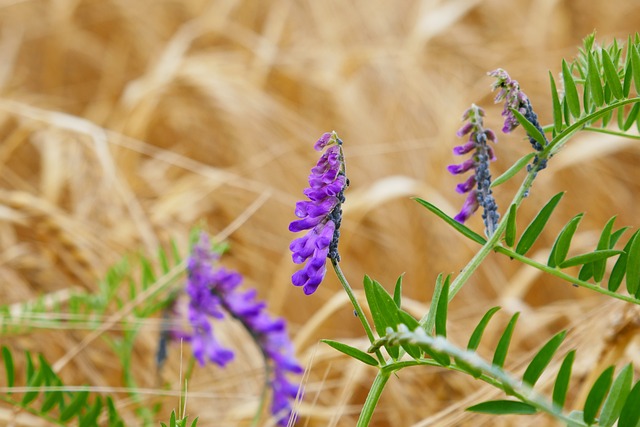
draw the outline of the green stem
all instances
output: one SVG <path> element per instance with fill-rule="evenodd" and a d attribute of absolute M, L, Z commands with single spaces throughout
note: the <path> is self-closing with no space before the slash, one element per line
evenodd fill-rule
<path fill-rule="evenodd" d="M 335 272 L 350 300 L 358 317 L 359 318 L 371 344 L 375 341 L 373 331 L 353 291 L 338 263 L 335 259 L 331 259 L 332 264 Z M 376 350 L 376 355 L 382 366 L 386 363 L 384 358 L 379 350 Z"/>
<path fill-rule="evenodd" d="M 495 247 L 496 252 L 501 253 L 528 265 L 564 280 L 568 282 L 617 299 L 628 302 L 640 305 L 640 300 L 608 290 L 597 285 L 581 280 L 563 272 L 557 268 L 553 268 L 529 258 L 519 254 L 512 250 L 499 245 Z"/>
<path fill-rule="evenodd" d="M 505 215 L 494 232 L 483 246 L 469 262 L 451 284 L 449 292 L 449 301 L 451 301 L 486 257 L 496 246 L 499 242 L 506 227 L 508 215 Z M 520 188 L 516 194 L 511 204 L 516 204 L 518 207 L 525 197 L 532 185 L 537 173 L 533 168 L 527 175 Z"/>
<path fill-rule="evenodd" d="M 392 372 L 380 369 L 370 389 L 359 418 L 356 427 L 367 427 L 372 417 L 383 390 Z"/>

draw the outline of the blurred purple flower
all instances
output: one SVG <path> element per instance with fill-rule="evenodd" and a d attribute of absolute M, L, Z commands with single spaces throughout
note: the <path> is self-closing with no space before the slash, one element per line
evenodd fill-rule
<path fill-rule="evenodd" d="M 207 360 L 223 367 L 233 359 L 235 353 L 225 348 L 215 339 L 210 319 L 223 319 L 226 313 L 232 318 L 240 322 L 250 334 L 260 348 L 270 369 L 269 385 L 273 392 L 271 412 L 278 420 L 279 425 L 286 426 L 291 416 L 291 402 L 297 397 L 298 385 L 288 381 L 287 373 L 300 374 L 303 370 L 295 359 L 293 347 L 287 334 L 285 321 L 280 318 L 272 318 L 265 310 L 266 304 L 255 299 L 257 292 L 253 289 L 243 292 L 238 290 L 243 277 L 238 273 L 216 266 L 219 256 L 212 250 L 208 236 L 202 233 L 198 242 L 193 248 L 187 265 L 188 275 L 186 290 L 189 297 L 188 318 L 193 330 L 192 334 L 184 334 L 186 339 L 191 342 L 194 356 L 202 366 Z"/>
<path fill-rule="evenodd" d="M 460 137 L 469 134 L 468 142 L 453 149 L 454 155 L 462 155 L 473 151 L 472 157 L 460 164 L 447 166 L 448 171 L 453 174 L 461 174 L 473 169 L 475 173 L 465 181 L 456 186 L 456 192 L 461 193 L 469 193 L 460 212 L 453 218 L 463 224 L 481 205 L 484 211 L 482 215 L 488 236 L 494 232 L 498 222 L 499 216 L 497 212 L 497 207 L 490 188 L 491 182 L 491 176 L 489 170 L 489 162 L 496 159 L 492 147 L 488 146 L 487 141 L 497 142 L 495 133 L 489 129 L 483 129 L 483 121 L 484 111 L 479 107 L 472 105 L 463 115 L 462 119 L 467 121 L 456 134 Z"/>
<path fill-rule="evenodd" d="M 335 132 L 327 132 L 321 136 L 314 146 L 317 151 L 329 147 L 320 158 L 316 166 L 312 168 L 308 181 L 310 186 L 302 192 L 307 196 L 309 200 L 296 202 L 295 214 L 299 219 L 290 223 L 289 230 L 293 232 L 308 230 L 307 234 L 294 240 L 290 245 L 293 262 L 297 264 L 307 263 L 302 269 L 293 274 L 292 283 L 296 286 L 302 286 L 305 294 L 309 295 L 315 292 L 326 274 L 326 259 L 330 258 L 336 262 L 340 260 L 337 248 L 342 213 L 341 205 L 344 201 L 344 191 L 348 184 L 344 171 L 344 161 L 341 146 L 342 142 Z"/>

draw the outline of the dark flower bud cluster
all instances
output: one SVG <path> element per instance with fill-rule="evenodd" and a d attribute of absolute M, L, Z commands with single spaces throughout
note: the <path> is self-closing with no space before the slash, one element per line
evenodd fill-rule
<path fill-rule="evenodd" d="M 496 136 L 492 130 L 483 128 L 483 122 L 484 110 L 473 104 L 463 115 L 462 120 L 469 120 L 457 131 L 457 136 L 461 137 L 470 134 L 467 144 L 455 147 L 453 151 L 455 155 L 462 155 L 472 152 L 471 158 L 460 164 L 449 165 L 447 169 L 451 174 L 461 174 L 473 169 L 474 173 L 465 181 L 456 186 L 456 191 L 461 194 L 469 193 L 460 212 L 453 218 L 462 224 L 481 206 L 483 210 L 483 218 L 487 233 L 490 237 L 496 229 L 499 217 L 497 206 L 490 187 L 491 183 L 491 177 L 489 169 L 489 162 L 496 159 L 493 149 L 488 145 L 486 141 L 496 142 Z"/>
<path fill-rule="evenodd" d="M 328 257 L 336 262 L 340 260 L 337 247 L 340 234 L 339 230 L 342 216 L 341 204 L 345 201 L 344 191 L 348 184 L 345 172 L 341 141 L 335 132 L 329 132 L 322 135 L 313 147 L 318 151 L 328 148 L 320 158 L 316 166 L 312 168 L 308 181 L 310 186 L 303 191 L 309 200 L 301 201 L 296 203 L 295 214 L 299 219 L 290 223 L 289 230 L 293 232 L 308 230 L 307 234 L 294 240 L 290 245 L 293 262 L 297 264 L 307 263 L 302 269 L 293 274 L 292 283 L 296 286 L 302 286 L 304 293 L 308 295 L 314 293 L 326 274 L 326 261 Z"/>
<path fill-rule="evenodd" d="M 505 119 L 504 125 L 502 131 L 505 133 L 509 133 L 515 129 L 519 124 L 511 109 L 517 110 L 544 135 L 544 132 L 538 120 L 537 114 L 535 113 L 528 97 L 520 88 L 518 81 L 512 79 L 504 69 L 499 68 L 487 74 L 497 79 L 492 86 L 492 90 L 500 89 L 495 98 L 496 103 L 505 100 L 502 115 Z M 536 151 L 542 151 L 544 147 L 541 146 L 540 143 L 530 136 L 528 136 L 530 142 Z"/>
<path fill-rule="evenodd" d="M 243 278 L 239 273 L 216 266 L 219 256 L 212 250 L 208 236 L 202 233 L 199 241 L 193 248 L 188 263 L 188 278 L 185 291 L 189 297 L 188 319 L 193 329 L 192 334 L 182 334 L 191 343 L 193 352 L 200 365 L 204 365 L 207 360 L 223 367 L 234 358 L 234 352 L 225 348 L 215 339 L 210 319 L 223 319 L 226 313 L 232 318 L 240 322 L 249 333 L 259 347 L 270 370 L 269 385 L 273 393 L 271 412 L 278 420 L 279 425 L 286 426 L 291 416 L 292 404 L 298 394 L 298 385 L 288 381 L 287 374 L 300 374 L 304 371 L 295 359 L 293 346 L 288 336 L 284 319 L 271 317 L 266 311 L 266 303 L 256 300 L 256 289 L 251 289 L 242 293 L 238 290 Z"/>

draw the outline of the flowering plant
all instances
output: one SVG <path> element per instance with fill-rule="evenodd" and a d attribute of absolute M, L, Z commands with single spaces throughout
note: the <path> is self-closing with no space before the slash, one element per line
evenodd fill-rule
<path fill-rule="evenodd" d="M 342 142 L 334 132 L 324 134 L 315 145 L 316 149 L 337 143 L 323 155 L 309 178 L 310 188 L 304 191 L 311 201 L 299 202 L 295 213 L 301 219 L 291 223 L 290 231 L 310 230 L 306 236 L 294 240 L 290 247 L 296 264 L 310 259 L 304 269 L 292 277 L 294 285 L 303 286 L 306 294 L 314 293 L 324 275 L 327 256 L 349 297 L 370 341 L 368 350 L 330 340 L 324 342 L 340 351 L 378 369 L 358 421 L 358 427 L 368 426 L 382 392 L 391 375 L 409 366 L 439 367 L 468 374 L 503 391 L 509 399 L 483 401 L 466 409 L 470 411 L 492 414 L 526 414 L 545 413 L 570 426 L 637 426 L 640 421 L 640 380 L 633 384 L 633 368 L 627 364 L 614 377 L 614 365 L 605 369 L 591 386 L 582 410 L 565 411 L 575 351 L 567 352 L 556 376 L 552 399 L 544 396 L 534 387 L 559 350 L 567 332 L 561 331 L 549 339 L 534 356 L 521 377 L 505 369 L 504 365 L 519 313 L 514 314 L 501 336 L 490 362 L 477 352 L 485 327 L 500 307 L 490 308 L 479 322 L 464 349 L 447 338 L 447 307 L 489 253 L 496 252 L 577 286 L 632 304 L 640 304 L 640 231 L 636 231 L 621 249 L 617 244 L 629 227 L 613 230 L 614 216 L 605 226 L 596 249 L 590 252 L 569 256 L 571 243 L 582 214 L 571 219 L 556 238 L 546 264 L 529 257 L 527 253 L 533 247 L 563 195 L 559 193 L 551 198 L 522 232 L 517 221 L 517 211 L 532 189 L 536 177 L 578 132 L 587 131 L 634 137 L 628 132 L 634 123 L 640 128 L 640 37 L 629 38 L 626 51 L 616 42 L 608 46 L 599 46 L 592 35 L 587 37 L 578 57 L 570 63 L 563 61 L 561 72 L 563 90 L 558 91 L 554 76 L 550 76 L 553 123 L 542 127 L 529 98 L 504 69 L 498 69 L 487 74 L 495 79 L 492 89 L 498 91 L 495 102 L 504 102 L 502 132 L 508 134 L 522 126 L 533 149 L 492 182 L 489 166 L 495 157 L 496 134 L 484 125 L 487 118 L 483 109 L 474 104 L 461 116 L 465 123 L 456 134 L 460 137 L 468 135 L 468 142 L 453 149 L 455 155 L 471 155 L 466 161 L 448 166 L 449 173 L 461 174 L 473 171 L 472 175 L 456 187 L 458 193 L 469 193 L 460 212 L 452 217 L 424 199 L 415 200 L 480 247 L 457 277 L 438 275 L 429 311 L 418 320 L 402 308 L 402 276 L 391 294 L 379 283 L 365 275 L 363 284 L 373 326 L 369 322 L 339 265 L 337 245 L 340 208 L 346 183 Z M 493 194 L 497 186 L 518 176 L 526 165 L 526 174 L 509 207 L 500 215 Z M 462 224 L 481 207 L 485 237 Z M 627 282 L 625 291 L 620 290 L 623 279 Z M 580 267 L 577 276 L 571 272 L 576 267 Z"/>

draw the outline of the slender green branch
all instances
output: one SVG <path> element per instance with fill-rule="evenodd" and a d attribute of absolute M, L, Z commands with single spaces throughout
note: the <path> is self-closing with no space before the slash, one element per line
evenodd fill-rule
<path fill-rule="evenodd" d="M 428 347 L 435 351 L 445 353 L 479 370 L 484 374 L 478 378 L 502 390 L 539 410 L 547 413 L 569 425 L 578 426 L 586 425 L 578 420 L 571 419 L 545 397 L 526 384 L 510 375 L 499 367 L 484 360 L 475 352 L 458 348 L 445 338 L 440 336 L 434 337 L 429 335 L 420 327 L 413 331 L 409 331 L 405 325 L 399 325 L 398 332 L 392 332 L 376 342 L 374 347 L 405 342 Z M 396 368 L 396 370 L 401 368 L 393 364 L 387 367 L 383 368 L 382 372 Z M 459 367 L 452 365 L 444 368 L 465 372 Z M 404 363 L 403 367 L 410 365 Z"/>
<path fill-rule="evenodd" d="M 449 294 L 449 300 L 451 301 L 486 257 L 494 248 L 499 242 L 506 227 L 507 221 L 507 214 L 502 219 L 494 232 L 483 246 L 469 262 L 451 284 Z M 534 167 L 528 173 L 520 188 L 516 194 L 511 204 L 519 205 L 527 194 L 535 179 L 537 172 Z M 426 317 L 421 322 L 422 325 L 426 321 Z"/>
<path fill-rule="evenodd" d="M 361 322 L 371 344 L 373 344 L 375 337 L 372 329 L 352 289 L 340 267 L 338 261 L 331 259 L 332 264 L 336 274 L 351 302 L 357 315 Z M 386 363 L 384 357 L 378 349 L 375 353 L 382 366 Z"/>
<path fill-rule="evenodd" d="M 357 427 L 367 427 L 372 417 L 374 411 L 377 405 L 383 390 L 387 382 L 390 377 L 391 373 L 384 370 L 380 369 L 377 374 L 367 396 L 367 398 L 364 404 L 359 418 L 357 423 Z"/>
<path fill-rule="evenodd" d="M 610 135 L 615 136 L 625 137 L 626 138 L 640 140 L 640 135 L 627 134 L 627 133 L 619 131 L 610 130 L 610 129 L 587 126 L 583 129 L 583 130 L 591 132 L 601 133 Z"/>
<path fill-rule="evenodd" d="M 525 256 L 521 255 L 510 249 L 500 246 L 495 247 L 496 252 L 501 253 L 528 265 L 564 280 L 568 282 L 617 299 L 635 304 L 640 305 L 640 300 L 636 299 L 633 297 L 620 294 L 601 287 L 595 284 L 584 281 L 565 273 L 557 268 L 553 268 Z"/>
<path fill-rule="evenodd" d="M 544 149 L 541 154 L 541 157 L 547 158 L 556 153 L 568 140 L 573 134 L 586 127 L 588 123 L 597 120 L 606 113 L 619 107 L 626 105 L 640 102 L 640 97 L 636 97 L 617 102 L 607 106 L 576 121 L 576 122 L 569 126 L 556 136 Z"/>

